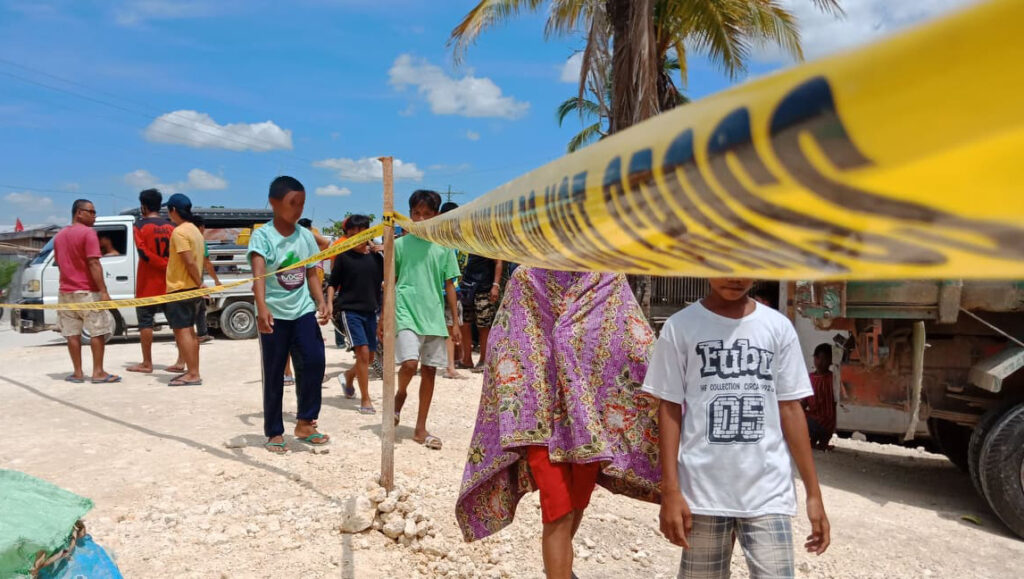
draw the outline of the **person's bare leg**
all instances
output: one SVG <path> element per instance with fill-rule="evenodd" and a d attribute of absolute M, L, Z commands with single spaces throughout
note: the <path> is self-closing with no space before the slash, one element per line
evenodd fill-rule
<path fill-rule="evenodd" d="M 360 346 L 355 348 L 356 363 L 351 369 L 346 372 L 346 379 L 351 385 L 353 377 L 357 380 L 360 392 L 361 402 L 361 407 L 368 408 L 373 406 L 368 392 L 369 368 L 373 358 L 373 353 L 370 351 L 368 346 Z"/>
<path fill-rule="evenodd" d="M 542 541 L 542 549 L 543 559 L 546 575 L 550 579 L 568 579 L 572 578 L 573 552 L 572 540 L 577 524 L 577 518 L 582 516 L 574 511 L 553 522 L 543 524 Z"/>
<path fill-rule="evenodd" d="M 445 373 L 445 377 L 451 379 L 458 379 L 463 377 L 459 374 L 455 366 L 456 355 L 454 341 L 449 337 L 446 339 L 446 344 L 448 365 Z M 448 330 L 449 336 L 452 334 L 453 327 L 448 325 Z"/>
<path fill-rule="evenodd" d="M 461 362 L 466 368 L 472 368 L 474 364 L 472 358 L 472 329 L 470 324 L 462 324 L 460 327 L 462 338 L 461 343 L 463 344 Z"/>
<path fill-rule="evenodd" d="M 402 362 L 399 371 L 398 390 L 395 399 L 395 410 L 396 414 L 402 410 L 408 394 L 408 387 L 412 379 L 416 374 L 418 367 L 418 362 L 414 360 Z"/>
<path fill-rule="evenodd" d="M 426 428 L 426 424 L 433 394 L 436 375 L 436 368 L 424 365 L 421 369 L 421 381 L 419 393 L 419 408 L 414 435 L 414 440 L 418 442 L 424 442 L 429 434 Z"/>
<path fill-rule="evenodd" d="M 478 328 L 479 335 L 480 353 L 479 364 L 484 365 L 486 361 L 488 339 L 490 328 L 486 327 L 487 328 Z"/>
<path fill-rule="evenodd" d="M 152 328 L 140 328 L 139 331 L 142 354 L 142 362 L 128 368 L 129 372 L 151 373 L 153 370 L 152 351 L 152 347 L 154 336 L 154 332 Z"/>
<path fill-rule="evenodd" d="M 73 377 L 77 379 L 84 379 L 84 374 L 82 366 L 82 349 L 81 336 L 79 335 L 66 337 L 69 354 L 74 368 Z"/>
<path fill-rule="evenodd" d="M 198 364 L 198 342 L 196 338 L 194 327 L 191 326 L 186 328 L 174 330 L 176 342 L 179 352 L 179 358 L 183 360 L 186 371 L 179 379 L 183 381 L 190 382 L 196 381 L 200 379 Z"/>
<path fill-rule="evenodd" d="M 93 370 L 92 375 L 92 380 L 103 380 L 109 375 L 104 371 L 103 366 L 105 347 L 105 335 L 103 336 L 93 336 L 90 342 L 90 347 L 92 355 Z"/>

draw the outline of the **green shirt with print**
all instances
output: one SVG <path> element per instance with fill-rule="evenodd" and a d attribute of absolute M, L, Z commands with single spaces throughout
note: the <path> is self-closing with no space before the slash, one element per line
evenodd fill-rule
<path fill-rule="evenodd" d="M 396 287 L 396 311 L 397 331 L 410 330 L 421 336 L 448 336 L 444 312 L 444 298 L 436 289 L 460 275 L 455 253 L 449 249 L 409 234 L 395 241 Z"/>

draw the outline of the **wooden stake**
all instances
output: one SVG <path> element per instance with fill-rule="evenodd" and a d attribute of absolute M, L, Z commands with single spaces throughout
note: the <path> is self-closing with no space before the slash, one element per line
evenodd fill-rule
<path fill-rule="evenodd" d="M 395 384 L 396 374 L 395 361 L 396 313 L 394 243 L 395 239 L 393 220 L 384 220 L 384 277 L 383 304 L 381 316 L 383 327 L 383 358 L 381 362 L 383 370 L 383 397 L 381 475 L 380 484 L 390 493 L 394 486 L 395 408 Z M 393 187 L 393 157 L 380 157 L 383 173 L 383 211 L 386 218 L 394 213 Z"/>

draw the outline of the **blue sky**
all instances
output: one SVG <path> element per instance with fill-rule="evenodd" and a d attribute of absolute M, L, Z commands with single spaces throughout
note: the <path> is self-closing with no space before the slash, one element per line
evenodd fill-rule
<path fill-rule="evenodd" d="M 265 0 L 174 1 L 168 0 L 0 0 L 0 231 L 20 217 L 24 224 L 66 223 L 71 202 L 79 196 L 95 200 L 102 215 L 136 206 L 138 190 L 151 186 L 188 193 L 196 206 L 264 207 L 268 182 L 277 174 L 293 174 L 307 187 L 306 215 L 320 225 L 351 212 L 380 213 L 381 185 L 373 157 L 387 154 L 398 158 L 396 196 L 400 210 L 409 192 L 419 187 L 466 192 L 453 200 L 464 202 L 564 154 L 566 142 L 581 128 L 575 117 L 559 129 L 553 112 L 559 103 L 575 93 L 565 61 L 583 44 L 580 38 L 543 39 L 544 14 L 528 15 L 485 33 L 458 67 L 445 45 L 450 30 L 478 0 L 296 0 L 288 3 Z M 811 58 L 862 43 L 965 4 L 972 0 L 844 0 L 847 17 L 840 21 L 814 13 L 809 0 L 784 0 L 803 22 L 805 51 Z M 688 95 L 696 100 L 734 83 L 697 54 L 690 54 Z M 768 48 L 757 51 L 749 73 L 763 74 L 790 63 Z"/>

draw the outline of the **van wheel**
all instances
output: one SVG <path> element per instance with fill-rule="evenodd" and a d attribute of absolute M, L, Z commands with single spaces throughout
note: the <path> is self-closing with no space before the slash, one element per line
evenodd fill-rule
<path fill-rule="evenodd" d="M 220 314 L 220 328 L 224 335 L 231 339 L 236 340 L 255 338 L 257 334 L 257 321 L 255 307 L 251 304 L 241 301 L 231 302 Z"/>
<path fill-rule="evenodd" d="M 982 452 L 985 440 L 998 420 L 1006 409 L 1004 404 L 986 411 L 975 426 L 968 447 L 968 463 L 970 478 L 978 495 L 985 498 L 981 477 L 980 465 Z"/>
<path fill-rule="evenodd" d="M 985 440 L 982 450 L 979 466 L 981 481 L 985 495 L 993 512 L 1017 535 L 1024 538 L 1024 405 L 1017 405 L 1002 416 L 991 429 Z"/>

